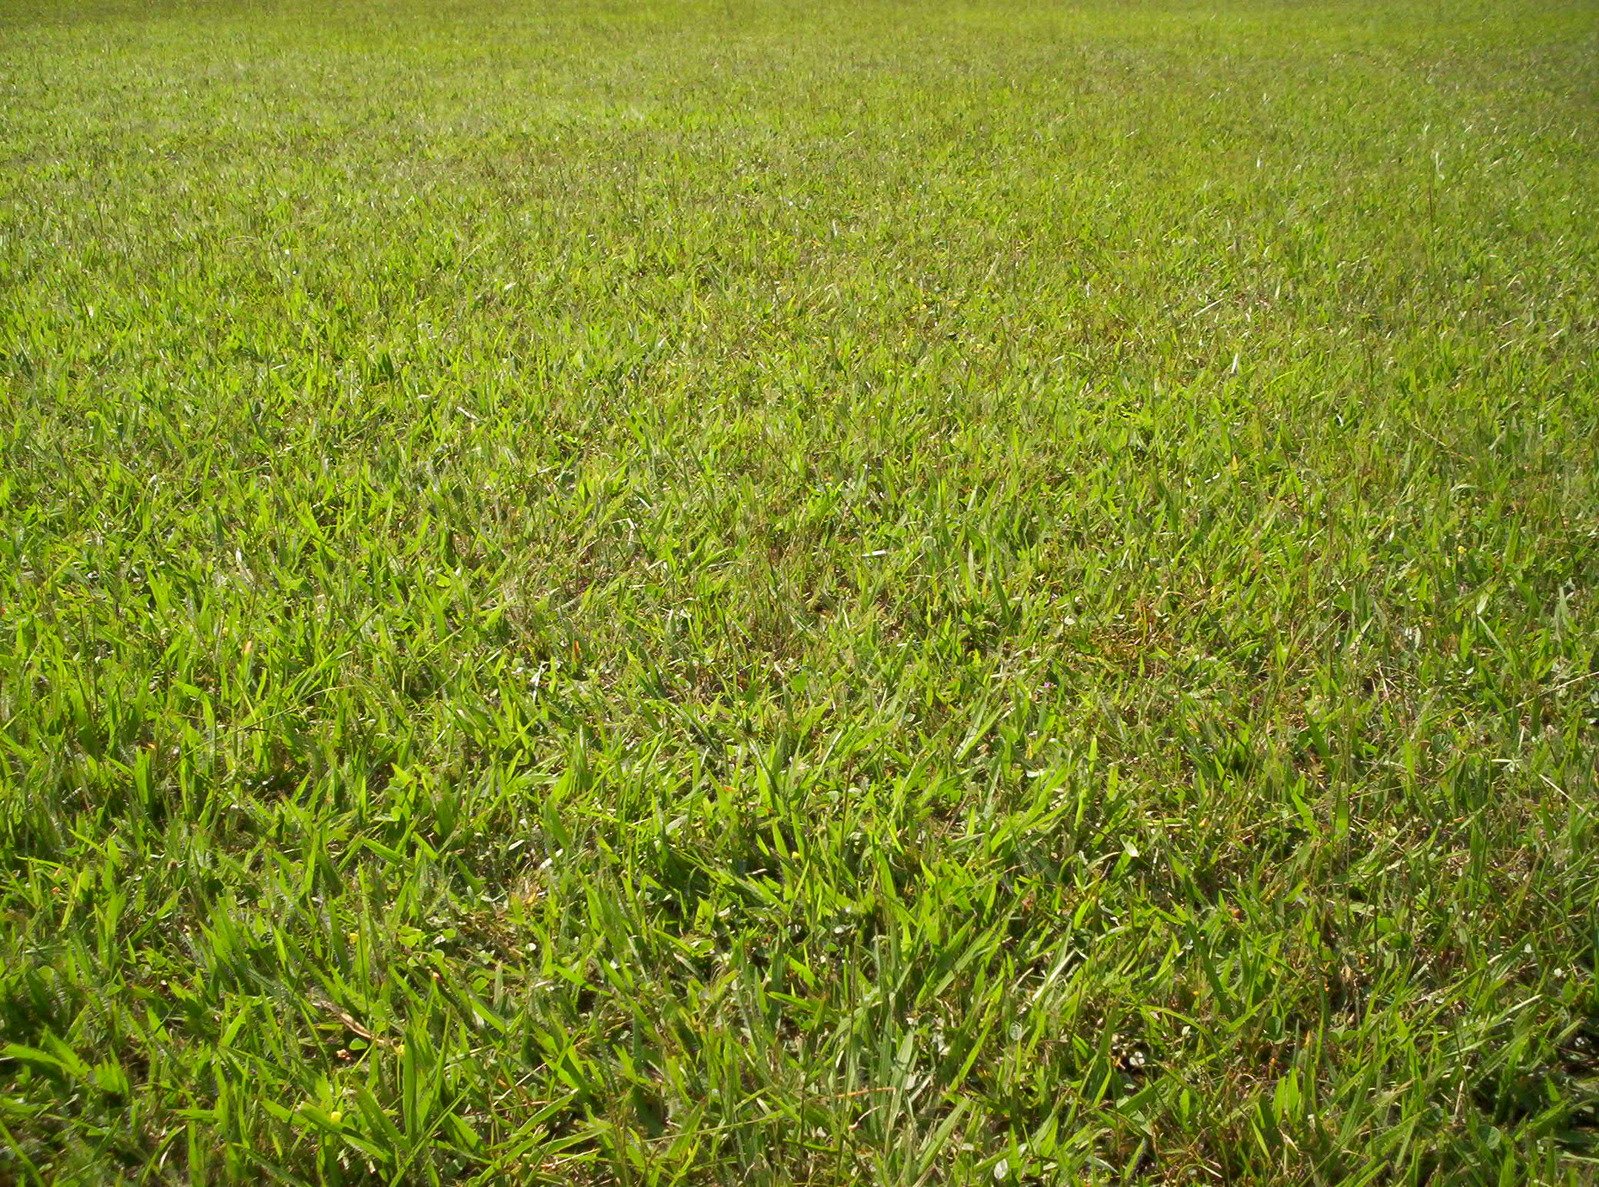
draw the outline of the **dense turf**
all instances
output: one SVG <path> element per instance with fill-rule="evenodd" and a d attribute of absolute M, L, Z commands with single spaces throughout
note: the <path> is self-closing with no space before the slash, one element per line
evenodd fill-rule
<path fill-rule="evenodd" d="M 1585 1179 L 1599 1157 L 1599 374 L 1599 8 L 1592 3 L 802 3 L 565 0 L 142 4 L 4 0 L 0 36 L 0 1180 L 809 1182 Z"/>

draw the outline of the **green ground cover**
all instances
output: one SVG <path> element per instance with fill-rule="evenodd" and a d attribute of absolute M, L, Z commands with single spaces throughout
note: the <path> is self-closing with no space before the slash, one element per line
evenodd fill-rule
<path fill-rule="evenodd" d="M 1519 2 L 773 3 L 755 0 L 163 3 L 3 0 L 0 37 L 0 1180 L 743 1183 L 1591 1181 L 1599 1154 L 1599 375 L 1599 5 Z"/>

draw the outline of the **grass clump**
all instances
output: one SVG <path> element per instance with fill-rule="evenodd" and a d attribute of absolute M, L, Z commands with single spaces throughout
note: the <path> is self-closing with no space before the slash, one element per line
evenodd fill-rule
<path fill-rule="evenodd" d="M 1599 26 L 1592 3 L 856 3 L 318 0 L 158 3 L 10 0 L 0 20 L 0 1179 L 70 1181 L 938 1183 L 1588 1181 L 1599 1144 L 1599 799 L 1599 458 Z"/>

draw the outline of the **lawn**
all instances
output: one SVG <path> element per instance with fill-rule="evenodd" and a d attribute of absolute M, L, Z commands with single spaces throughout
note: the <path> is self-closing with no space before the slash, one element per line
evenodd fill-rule
<path fill-rule="evenodd" d="M 1079 0 L 2 0 L 0 14 L 0 1182 L 963 1184 L 1592 1182 L 1599 1171 L 1599 16 L 1595 0 Z"/>

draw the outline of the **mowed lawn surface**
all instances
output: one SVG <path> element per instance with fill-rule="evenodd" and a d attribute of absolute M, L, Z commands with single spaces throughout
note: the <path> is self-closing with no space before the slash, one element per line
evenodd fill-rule
<path fill-rule="evenodd" d="M 1599 1155 L 1599 5 L 1465 2 L 553 2 L 5 3 L 0 29 L 0 1181 L 920 1183 L 1590 1181 Z"/>

